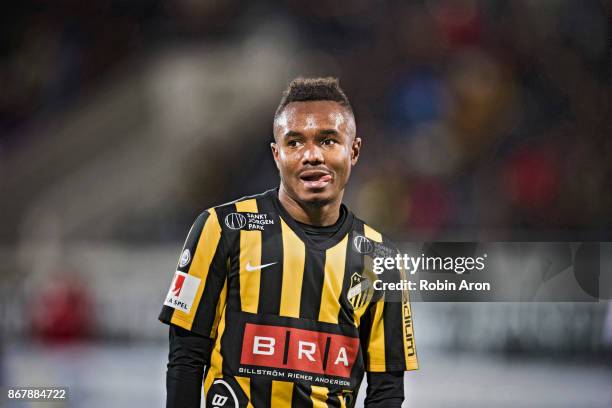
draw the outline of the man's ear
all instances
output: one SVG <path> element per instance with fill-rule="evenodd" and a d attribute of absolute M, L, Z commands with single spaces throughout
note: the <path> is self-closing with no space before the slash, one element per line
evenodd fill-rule
<path fill-rule="evenodd" d="M 357 161 L 358 161 L 361 147 L 361 138 L 357 137 L 356 136 L 352 142 L 351 151 L 351 163 L 353 166 L 356 165 Z"/>
<path fill-rule="evenodd" d="M 277 145 L 274 141 L 270 143 L 270 146 L 275 164 L 277 168 L 279 167 L 278 163 L 279 157 L 279 150 Z"/>

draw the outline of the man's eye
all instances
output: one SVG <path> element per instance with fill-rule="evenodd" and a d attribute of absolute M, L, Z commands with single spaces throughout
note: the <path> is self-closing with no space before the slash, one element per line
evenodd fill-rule
<path fill-rule="evenodd" d="M 298 146 L 299 142 L 296 140 L 292 140 L 288 141 L 287 145 L 291 147 L 295 147 Z"/>
<path fill-rule="evenodd" d="M 336 144 L 336 140 L 332 139 L 325 139 L 323 142 L 323 144 L 329 146 L 335 144 Z"/>

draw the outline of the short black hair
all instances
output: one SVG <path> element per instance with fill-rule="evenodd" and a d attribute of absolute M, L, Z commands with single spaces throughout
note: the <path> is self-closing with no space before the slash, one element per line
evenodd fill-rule
<path fill-rule="evenodd" d="M 287 88 L 283 93 L 280 103 L 275 113 L 274 118 L 276 120 L 286 106 L 292 102 L 317 101 L 334 101 L 343 106 L 354 116 L 352 108 L 346 95 L 340 86 L 338 79 L 333 77 L 326 77 L 306 78 L 300 77 L 291 81 Z"/>

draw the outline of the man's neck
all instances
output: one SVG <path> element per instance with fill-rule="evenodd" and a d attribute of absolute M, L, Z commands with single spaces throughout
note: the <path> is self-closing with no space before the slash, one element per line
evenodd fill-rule
<path fill-rule="evenodd" d="M 299 202 L 290 196 L 281 183 L 278 196 L 280 203 L 293 219 L 301 223 L 316 226 L 328 226 L 332 225 L 338 220 L 340 213 L 340 208 L 342 200 L 342 193 L 336 201 L 320 205 L 308 205 L 308 203 Z"/>

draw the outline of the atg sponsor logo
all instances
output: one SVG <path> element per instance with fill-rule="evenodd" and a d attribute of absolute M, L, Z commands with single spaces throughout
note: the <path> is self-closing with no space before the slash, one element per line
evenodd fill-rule
<path fill-rule="evenodd" d="M 164 305 L 168 306 L 186 313 L 190 312 L 198 288 L 201 281 L 201 279 L 180 271 L 176 271 L 175 275 L 165 300 Z"/>

